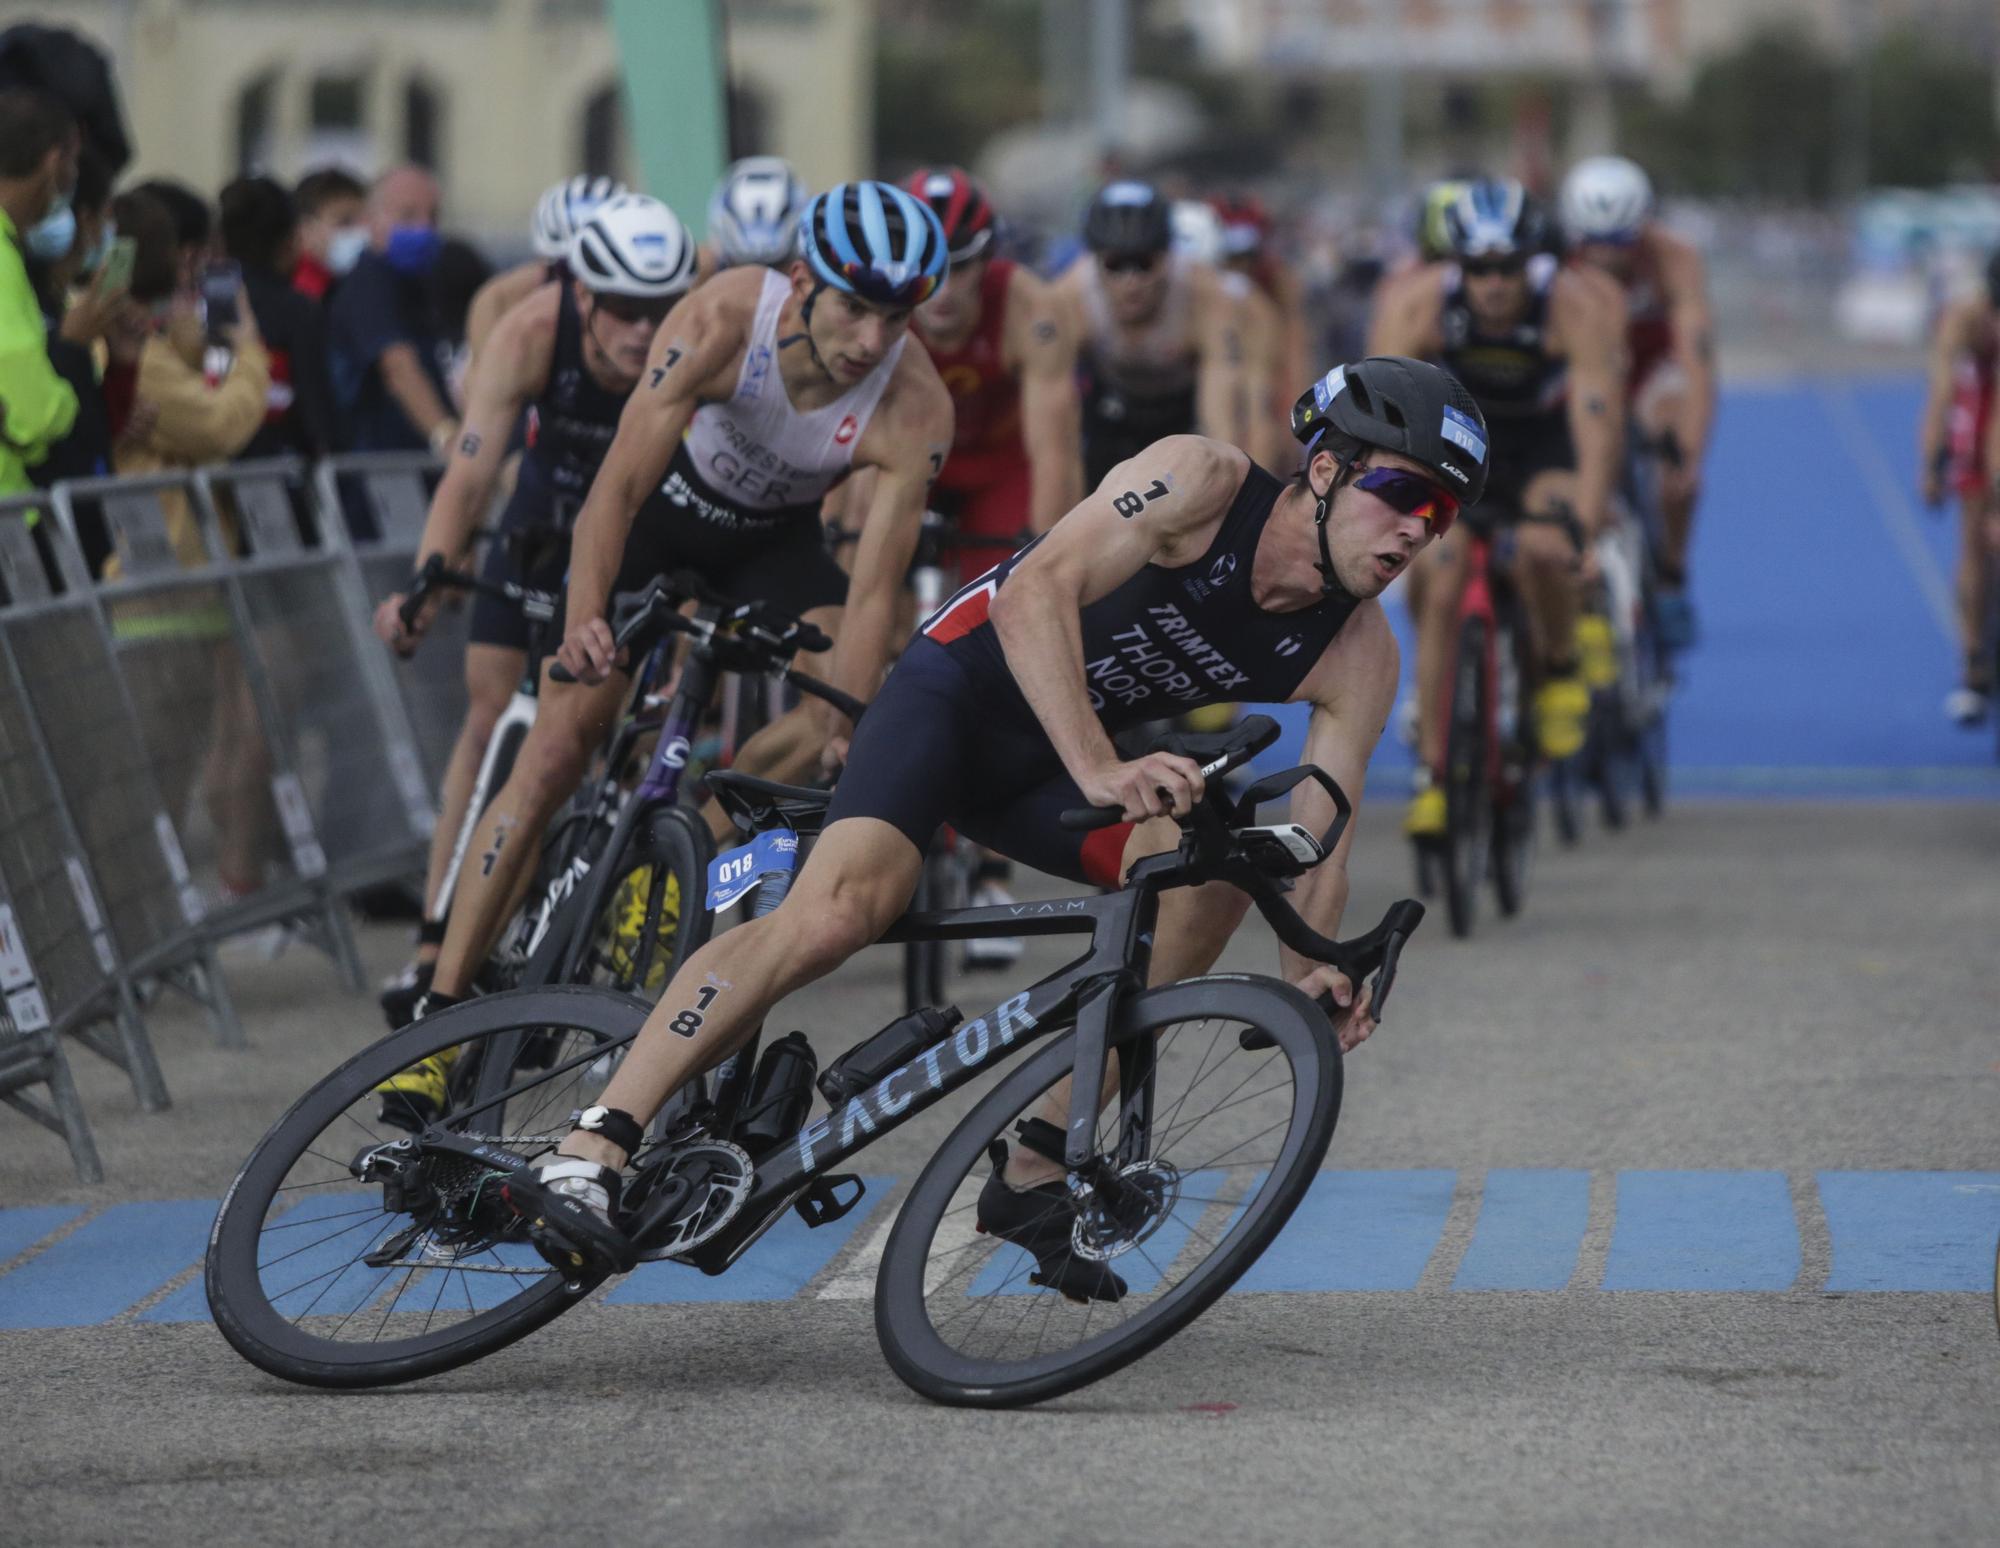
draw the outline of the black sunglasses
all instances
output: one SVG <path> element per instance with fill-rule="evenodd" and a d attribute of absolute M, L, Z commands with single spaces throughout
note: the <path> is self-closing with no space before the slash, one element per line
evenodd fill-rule
<path fill-rule="evenodd" d="M 1479 277 L 1498 275 L 1518 275 L 1525 271 L 1526 260 L 1518 255 L 1506 258 L 1484 259 L 1471 259 L 1462 261 L 1460 266 L 1465 275 Z"/>
<path fill-rule="evenodd" d="M 593 293 L 594 308 L 622 323 L 658 322 L 664 319 L 679 297 L 645 298 L 603 293 Z"/>
<path fill-rule="evenodd" d="M 1159 253 L 1102 256 L 1099 260 L 1105 272 L 1112 274 L 1149 273 L 1155 269 L 1164 255 Z"/>

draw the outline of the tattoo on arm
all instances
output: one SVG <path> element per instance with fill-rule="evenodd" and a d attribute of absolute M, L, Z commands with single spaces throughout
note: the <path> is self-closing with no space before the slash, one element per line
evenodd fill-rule
<path fill-rule="evenodd" d="M 483 439 L 478 433 L 471 431 L 466 431 L 462 437 L 458 446 L 459 453 L 468 458 L 476 456 L 483 445 Z"/>
<path fill-rule="evenodd" d="M 1608 401 L 1600 395 L 1594 395 L 1586 399 L 1585 406 L 1586 412 L 1594 416 L 1600 417 L 1608 413 Z"/>
<path fill-rule="evenodd" d="M 1172 486 L 1168 480 L 1157 479 L 1144 491 L 1129 490 L 1113 498 L 1113 507 L 1122 518 L 1129 519 L 1140 513 L 1146 504 L 1164 497 L 1170 492 Z"/>
<path fill-rule="evenodd" d="M 655 389 L 660 387 L 666 375 L 683 358 L 684 352 L 679 346 L 671 346 L 668 350 L 663 364 L 652 369 L 649 378 L 649 387 Z"/>
<path fill-rule="evenodd" d="M 1038 343 L 1046 345 L 1055 343 L 1059 337 L 1059 330 L 1054 322 L 1043 318 L 1034 323 L 1031 328 L 1031 336 Z"/>
<path fill-rule="evenodd" d="M 1232 366 L 1242 365 L 1244 355 L 1242 341 L 1238 332 L 1232 328 L 1225 330 L 1223 340 L 1225 361 Z"/>

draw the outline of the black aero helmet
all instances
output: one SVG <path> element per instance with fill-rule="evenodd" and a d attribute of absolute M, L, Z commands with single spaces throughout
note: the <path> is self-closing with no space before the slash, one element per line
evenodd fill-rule
<path fill-rule="evenodd" d="M 1119 256 L 1144 256 L 1167 251 L 1172 241 L 1171 204 L 1153 185 L 1138 180 L 1117 180 L 1103 187 L 1092 200 L 1083 223 L 1084 242 L 1092 253 Z"/>
<path fill-rule="evenodd" d="M 1312 452 L 1323 447 L 1343 462 L 1352 462 L 1368 447 L 1393 452 L 1422 465 L 1465 506 L 1477 502 L 1485 487 L 1489 465 L 1489 436 L 1482 413 L 1470 393 L 1448 371 L 1416 359 L 1378 355 L 1330 371 L 1297 399 L 1291 413 L 1292 434 Z"/>

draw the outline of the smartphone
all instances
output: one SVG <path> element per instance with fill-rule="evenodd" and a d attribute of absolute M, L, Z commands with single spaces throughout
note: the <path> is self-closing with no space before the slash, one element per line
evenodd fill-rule
<path fill-rule="evenodd" d="M 110 294 L 129 289 L 134 267 L 136 251 L 136 239 L 128 235 L 115 238 L 99 270 L 96 286 L 101 293 Z"/>
<path fill-rule="evenodd" d="M 207 266 L 201 275 L 200 290 L 205 310 L 207 332 L 212 337 L 236 325 L 240 320 L 238 297 L 242 287 L 242 269 L 235 261 L 217 261 Z"/>

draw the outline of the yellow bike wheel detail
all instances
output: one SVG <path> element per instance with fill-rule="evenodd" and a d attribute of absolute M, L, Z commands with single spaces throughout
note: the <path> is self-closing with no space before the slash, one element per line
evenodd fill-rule
<path fill-rule="evenodd" d="M 665 987 L 680 923 L 681 899 L 678 877 L 670 873 L 661 894 L 655 942 L 643 983 L 632 982 L 644 952 L 648 908 L 653 890 L 654 867 L 648 865 L 635 868 L 621 882 L 607 913 L 611 923 L 610 966 L 617 977 L 635 989 L 654 995 Z"/>

